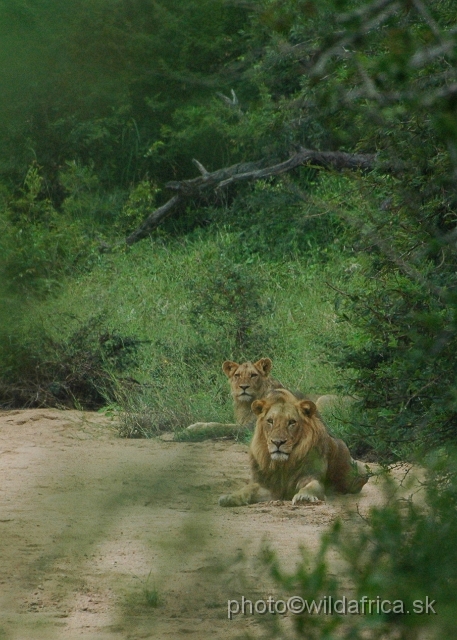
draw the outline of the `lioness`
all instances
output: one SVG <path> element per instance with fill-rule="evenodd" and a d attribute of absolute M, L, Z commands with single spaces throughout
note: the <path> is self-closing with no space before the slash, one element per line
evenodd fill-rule
<path fill-rule="evenodd" d="M 239 506 L 271 499 L 280 499 L 291 500 L 294 505 L 300 502 L 315 502 L 324 500 L 326 488 L 342 493 L 358 493 L 368 480 L 369 474 L 364 465 L 360 462 L 353 460 L 344 442 L 329 435 L 323 423 L 316 412 L 316 405 L 311 400 L 301 400 L 285 389 L 276 389 L 262 399 L 252 402 L 252 411 L 258 416 L 250 451 L 252 483 L 237 492 L 219 497 L 220 506 Z"/>
<path fill-rule="evenodd" d="M 215 422 L 204 423 L 200 422 L 190 425 L 187 430 L 198 430 L 208 428 L 231 431 L 241 426 L 254 428 L 256 417 L 251 408 L 252 401 L 265 397 L 272 390 L 284 387 L 281 383 L 270 376 L 272 361 L 268 358 L 263 358 L 254 363 L 249 361 L 241 364 L 231 361 L 225 361 L 222 365 L 222 370 L 229 379 L 236 423 L 227 424 Z"/>

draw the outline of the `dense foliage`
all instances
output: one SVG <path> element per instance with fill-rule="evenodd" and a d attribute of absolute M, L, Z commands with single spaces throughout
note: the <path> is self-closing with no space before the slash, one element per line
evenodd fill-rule
<path fill-rule="evenodd" d="M 2 27 L 1 82 L 3 88 L 0 104 L 2 126 L 0 135 L 7 151 L 2 158 L 2 173 L 17 181 L 34 159 L 43 167 L 48 191 L 57 203 L 62 196 L 62 185 L 58 177 L 59 170 L 68 160 L 94 167 L 99 178 L 107 187 L 126 187 L 145 176 L 148 170 L 157 168 L 153 161 L 144 158 L 147 151 L 169 125 L 172 114 L 184 103 L 198 107 L 218 85 L 217 74 L 223 64 L 240 51 L 239 33 L 247 11 L 217 0 L 153 2 L 149 0 L 132 0 L 124 2 L 109 0 L 62 2 L 51 0 L 34 0 L 28 3 L 12 1 L 3 2 L 0 15 Z M 169 178 L 170 164 L 159 167 L 159 175 Z M 176 171 L 180 157 L 171 160 Z"/>
<path fill-rule="evenodd" d="M 294 618 L 292 630 L 277 621 L 274 638 L 341 638 L 349 640 L 371 638 L 399 638 L 403 640 L 420 637 L 452 639 L 454 635 L 455 600 L 453 594 L 457 584 L 455 540 L 457 529 L 455 502 L 456 478 L 455 457 L 430 456 L 425 461 L 430 483 L 425 485 L 422 496 L 430 507 L 426 511 L 414 501 L 405 498 L 405 492 L 417 490 L 417 485 L 408 482 L 408 472 L 406 468 L 398 474 L 403 480 L 402 490 L 393 482 L 388 482 L 386 488 L 386 505 L 373 507 L 367 519 L 349 523 L 335 522 L 323 539 L 319 551 L 312 555 L 304 548 L 297 569 L 291 572 L 284 571 L 272 549 L 264 548 L 264 560 L 281 589 L 281 598 L 300 595 L 310 606 L 310 610 Z M 335 553 L 339 560 L 338 576 L 329 570 L 335 561 Z M 312 603 L 321 607 L 319 615 Z"/>
<path fill-rule="evenodd" d="M 103 0 L 4 0 L 0 7 L 0 288 L 0 403 L 1 407 L 47 405 L 97 408 L 111 403 L 124 408 L 123 436 L 142 436 L 185 426 L 192 421 L 231 419 L 220 359 L 274 355 L 275 373 L 285 384 L 312 392 L 344 392 L 359 397 L 357 411 L 330 424 L 358 455 L 369 454 L 379 460 L 411 459 L 432 448 L 424 510 L 388 495 L 387 505 L 373 511 L 365 530 L 346 536 L 336 525 L 310 570 L 306 559 L 293 575 L 285 575 L 271 555 L 267 557 L 279 586 L 308 598 L 339 593 L 340 587 L 326 569 L 328 549 L 342 554 L 357 594 L 390 599 L 429 596 L 439 600 L 440 615 L 425 620 L 443 638 L 452 637 L 455 586 L 455 463 L 446 452 L 457 439 L 457 198 L 457 11 L 454 0 Z M 127 251 L 121 240 L 168 197 L 166 182 L 194 176 L 193 157 L 211 171 L 236 162 L 283 160 L 299 148 L 377 154 L 372 171 L 342 172 L 311 166 L 190 201 L 147 239 Z M 313 616 L 299 620 L 292 634 L 304 637 L 413 637 L 426 618 L 375 616 L 354 621 Z"/>
<path fill-rule="evenodd" d="M 164 225 L 166 237 L 192 236 L 201 226 L 210 234 L 222 229 L 232 237 L 233 283 L 252 258 L 278 261 L 288 256 L 308 262 L 311 254 L 325 265 L 336 242 L 348 265 L 340 277 L 331 277 L 339 317 L 354 329 L 351 339 L 323 346 L 342 369 L 346 387 L 360 398 L 362 413 L 352 435 L 362 449 L 373 448 L 386 457 L 405 455 L 414 443 L 438 444 L 455 439 L 456 417 L 455 171 L 457 133 L 455 8 L 449 0 L 432 3 L 386 0 L 370 3 L 347 1 L 262 0 L 258 2 L 154 2 L 146 0 L 57 3 L 52 0 L 37 0 L 27 3 L 3 2 L 2 91 L 0 99 L 2 156 L 1 271 L 5 295 L 22 294 L 22 302 L 57 293 L 70 274 L 87 272 L 102 261 L 104 247 L 139 223 L 148 212 L 166 199 L 165 181 L 191 175 L 191 157 L 196 157 L 210 169 L 245 160 L 277 161 L 298 147 L 378 153 L 374 171 L 332 180 L 316 168 L 297 170 L 282 178 L 225 192 L 205 210 L 205 202 L 192 203 Z M 223 319 L 219 328 L 237 333 L 240 347 L 248 334 L 255 335 L 255 317 L 242 319 L 243 296 L 230 304 L 234 316 L 220 299 L 221 283 L 214 279 L 195 283 L 195 291 L 209 290 L 195 299 L 194 318 L 213 300 Z M 253 316 L 266 303 L 260 299 L 250 308 Z"/>

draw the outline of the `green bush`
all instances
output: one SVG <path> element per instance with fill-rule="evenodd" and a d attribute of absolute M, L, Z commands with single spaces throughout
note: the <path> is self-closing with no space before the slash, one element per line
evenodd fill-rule
<path fill-rule="evenodd" d="M 312 555 L 303 548 L 301 562 L 292 573 L 283 572 L 275 554 L 266 547 L 263 560 L 268 564 L 283 599 L 287 599 L 287 594 L 301 597 L 309 603 L 329 602 L 329 596 L 335 601 L 358 601 L 358 614 L 342 614 L 332 611 L 294 616 L 294 628 L 290 634 L 283 627 L 275 637 L 288 638 L 324 638 L 371 639 L 425 637 L 451 640 L 454 636 L 456 607 L 454 594 L 457 587 L 457 552 L 455 542 L 457 531 L 457 462 L 456 451 L 432 454 L 425 463 L 427 475 L 418 494 L 418 481 L 408 482 L 409 476 L 421 471 L 404 467 L 403 487 L 399 488 L 391 479 L 385 477 L 385 503 L 371 508 L 364 520 L 335 522 L 323 538 L 319 551 Z M 397 612 L 385 613 L 380 608 L 381 601 L 397 602 Z M 335 562 L 338 566 L 338 575 L 334 571 Z M 425 602 L 433 605 L 427 611 Z M 366 603 L 362 614 L 362 598 Z"/>
<path fill-rule="evenodd" d="M 207 360 L 218 362 L 229 357 L 241 361 L 258 359 L 262 353 L 274 354 L 274 333 L 266 328 L 265 319 L 273 314 L 273 300 L 267 297 L 266 287 L 255 261 L 245 264 L 237 264 L 223 254 L 219 259 L 209 261 L 205 266 L 205 270 L 197 279 L 189 282 L 191 292 L 190 321 L 198 336 L 198 340 L 192 350 Z"/>
<path fill-rule="evenodd" d="M 363 413 L 355 430 L 362 448 L 370 447 L 386 460 L 403 458 L 417 447 L 430 448 L 455 440 L 455 427 L 457 423 L 457 396 L 454 389 L 457 370 L 456 302 L 454 276 L 457 266 L 454 253 L 446 239 L 446 234 L 451 232 L 454 215 L 448 215 L 445 222 L 427 195 L 428 180 L 421 179 L 416 185 L 422 199 L 422 206 L 413 199 L 407 202 L 405 193 L 396 194 L 394 200 L 383 201 L 383 188 L 392 186 L 392 180 L 375 174 L 359 187 L 365 196 L 365 209 L 350 208 L 344 213 L 349 225 L 342 242 L 352 242 L 357 249 L 356 269 L 343 274 L 336 302 L 340 320 L 349 323 L 355 330 L 350 342 L 334 344 L 333 350 L 339 365 L 346 373 L 346 380 L 353 379 L 348 389 L 362 400 Z"/>
<path fill-rule="evenodd" d="M 38 165 L 32 165 L 28 171 L 19 197 L 13 197 L 10 193 L 6 192 L 0 205 L 0 274 L 5 285 L 10 291 L 33 296 L 41 296 L 58 291 L 63 278 L 93 265 L 98 259 L 98 248 L 101 237 L 84 219 L 83 212 L 87 213 L 89 192 L 72 182 L 73 191 L 69 193 L 63 204 L 63 211 L 57 210 L 46 196 L 46 185 Z"/>
<path fill-rule="evenodd" d="M 83 322 L 68 316 L 52 319 L 58 325 L 73 325 L 73 330 L 67 333 L 67 337 L 56 338 L 34 321 L 30 327 L 21 325 L 3 330 L 0 351 L 1 357 L 0 380 L 0 404 L 3 408 L 52 406 L 96 409 L 120 400 L 139 383 L 124 374 L 135 366 L 141 341 L 135 337 L 122 335 L 118 332 L 107 329 L 102 316 L 93 317 Z"/>

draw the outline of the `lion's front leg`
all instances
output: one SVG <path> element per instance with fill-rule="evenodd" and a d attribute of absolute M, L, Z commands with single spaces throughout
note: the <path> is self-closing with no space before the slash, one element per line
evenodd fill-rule
<path fill-rule="evenodd" d="M 187 431 L 192 431 L 197 432 L 209 430 L 217 430 L 222 432 L 226 431 L 231 432 L 237 429 L 240 429 L 240 426 L 236 424 L 227 424 L 215 422 L 198 422 L 191 425 L 186 428 Z"/>
<path fill-rule="evenodd" d="M 294 505 L 301 502 L 311 502 L 309 503 L 317 502 L 325 500 L 325 495 L 324 488 L 320 481 L 316 479 L 313 479 L 304 481 L 303 485 L 293 497 L 292 502 Z"/>
<path fill-rule="evenodd" d="M 250 483 L 238 491 L 230 494 L 224 495 L 219 498 L 219 505 L 225 507 L 241 506 L 266 501 L 271 499 L 271 493 L 256 483 Z"/>
<path fill-rule="evenodd" d="M 346 478 L 346 489 L 348 493 L 359 493 L 363 487 L 368 481 L 372 473 L 367 465 L 359 461 L 352 459 L 350 463 L 351 469 Z"/>
<path fill-rule="evenodd" d="M 221 423 L 213 422 L 197 422 L 187 427 L 186 430 L 191 431 L 199 431 L 207 429 L 216 428 L 223 428 L 232 426 L 236 426 L 234 425 L 229 425 Z"/>

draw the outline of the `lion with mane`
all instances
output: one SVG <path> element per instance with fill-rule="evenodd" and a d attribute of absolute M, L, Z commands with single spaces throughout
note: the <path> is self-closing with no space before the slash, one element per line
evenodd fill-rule
<path fill-rule="evenodd" d="M 317 411 L 314 401 L 300 399 L 285 389 L 275 389 L 264 398 L 256 400 L 252 403 L 252 410 L 257 416 L 256 426 L 250 449 L 250 457 L 252 476 L 252 482 L 237 492 L 222 496 L 219 500 L 220 506 L 239 506 L 273 499 L 290 500 L 295 504 L 302 502 L 315 502 L 325 500 L 325 490 L 331 490 L 341 493 L 358 493 L 367 482 L 370 474 L 366 467 L 360 462 L 353 460 L 345 443 L 329 434 Z"/>

